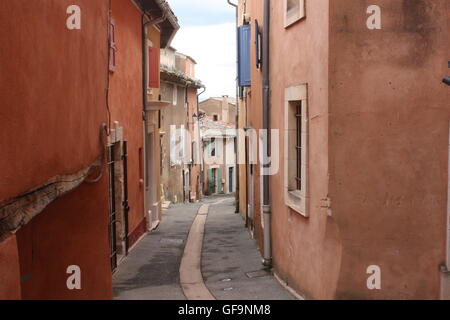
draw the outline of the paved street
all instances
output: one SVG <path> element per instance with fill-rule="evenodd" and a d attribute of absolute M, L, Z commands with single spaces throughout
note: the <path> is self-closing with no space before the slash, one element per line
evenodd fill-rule
<path fill-rule="evenodd" d="M 247 300 L 252 299 L 275 300 L 280 299 L 285 300 L 294 298 L 289 292 L 282 287 L 272 275 L 264 271 L 260 261 L 260 256 L 255 243 L 244 226 L 244 222 L 240 216 L 234 213 L 234 197 L 217 196 L 205 199 L 202 203 L 175 205 L 165 212 L 162 223 L 157 230 L 145 236 L 119 267 L 113 278 L 114 286 L 114 298 L 120 300 L 136 299 L 141 300 L 182 300 L 187 299 L 180 284 L 180 266 L 187 238 L 192 224 L 199 210 L 202 205 L 209 205 L 209 212 L 206 222 L 201 257 L 201 270 L 206 288 L 216 299 L 222 300 L 226 299 Z"/>

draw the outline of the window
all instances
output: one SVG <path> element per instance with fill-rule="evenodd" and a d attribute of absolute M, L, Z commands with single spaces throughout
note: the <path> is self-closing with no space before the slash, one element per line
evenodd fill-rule
<path fill-rule="evenodd" d="M 172 103 L 175 107 L 177 105 L 178 101 L 178 87 L 175 83 L 173 86 L 173 98 Z"/>
<path fill-rule="evenodd" d="M 255 50 L 256 68 L 259 69 L 261 68 L 262 60 L 262 38 L 261 31 L 259 25 L 258 20 L 255 20 Z"/>
<path fill-rule="evenodd" d="M 194 164 L 199 164 L 198 162 L 197 149 L 197 145 L 196 141 L 193 141 L 191 144 L 191 162 Z"/>
<path fill-rule="evenodd" d="M 284 0 L 285 2 L 285 27 L 287 27 L 304 18 L 305 18 L 306 14 L 305 5 L 305 0 Z"/>
<path fill-rule="evenodd" d="M 188 146 L 188 141 L 186 133 L 185 126 L 181 124 L 180 129 L 179 149 L 179 158 L 181 159 L 182 163 L 186 163 L 187 159 L 189 155 L 188 154 L 189 149 Z"/>
<path fill-rule="evenodd" d="M 214 138 L 211 139 L 210 148 L 211 152 L 210 155 L 211 157 L 215 157 L 216 155 L 216 139 Z"/>
<path fill-rule="evenodd" d="M 309 136 L 308 118 L 307 85 L 287 88 L 285 93 L 286 97 L 285 106 L 285 199 L 286 205 L 308 218 L 308 208 L 308 134 Z"/>
<path fill-rule="evenodd" d="M 302 141 L 302 120 L 303 122 L 302 113 L 302 104 L 300 100 L 296 105 L 296 131 L 297 135 L 296 144 L 296 155 L 297 159 L 296 166 L 296 173 L 297 171 L 296 178 L 296 189 L 298 190 L 302 190 L 302 184 L 301 186 L 302 176 L 301 168 L 302 166 L 302 148 L 303 150 Z"/>
<path fill-rule="evenodd" d="M 216 123 L 219 119 L 217 114 L 216 114 L 213 115 L 213 119 Z"/>
<path fill-rule="evenodd" d="M 117 50 L 115 40 L 115 24 L 114 20 L 110 20 L 109 31 L 109 71 L 111 72 L 115 72 L 116 68 L 116 52 Z"/>

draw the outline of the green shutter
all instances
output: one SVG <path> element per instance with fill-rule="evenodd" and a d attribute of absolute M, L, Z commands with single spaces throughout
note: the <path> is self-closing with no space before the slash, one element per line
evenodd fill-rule
<path fill-rule="evenodd" d="M 222 185 L 222 170 L 220 167 L 218 170 L 218 179 L 217 183 L 218 187 L 218 193 L 222 193 L 223 192 Z"/>

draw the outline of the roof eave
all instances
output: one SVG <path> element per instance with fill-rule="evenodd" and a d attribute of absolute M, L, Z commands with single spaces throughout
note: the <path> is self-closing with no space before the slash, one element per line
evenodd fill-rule
<path fill-rule="evenodd" d="M 161 30 L 161 48 L 165 48 L 169 46 L 176 34 L 180 28 L 178 21 L 178 19 L 170 7 L 167 1 L 163 0 L 134 0 L 141 9 L 145 14 L 152 18 L 164 17 L 166 19 L 162 22 L 158 24 Z"/>

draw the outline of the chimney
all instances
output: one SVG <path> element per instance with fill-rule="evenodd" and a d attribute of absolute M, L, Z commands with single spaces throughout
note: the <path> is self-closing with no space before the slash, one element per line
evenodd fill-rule
<path fill-rule="evenodd" d="M 227 95 L 223 95 L 222 98 L 222 120 L 225 122 L 229 122 L 229 96 Z"/>

